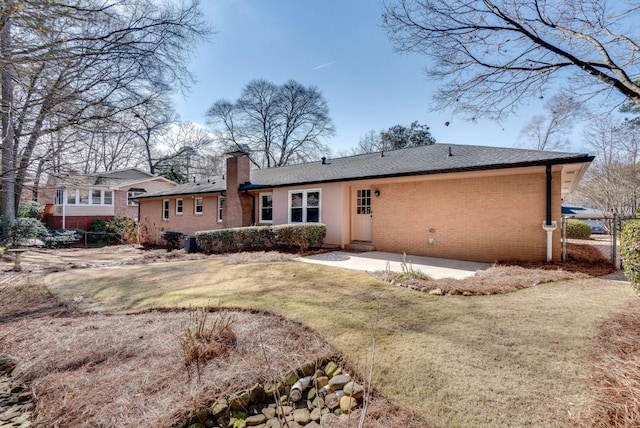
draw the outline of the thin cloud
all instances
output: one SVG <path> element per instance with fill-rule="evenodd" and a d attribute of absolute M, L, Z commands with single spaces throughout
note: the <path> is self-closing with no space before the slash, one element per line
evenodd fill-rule
<path fill-rule="evenodd" d="M 330 61 L 332 62 L 325 63 L 320 65 L 313 68 L 313 70 L 318 70 L 323 68 L 328 67 L 338 62 L 336 61 Z"/>

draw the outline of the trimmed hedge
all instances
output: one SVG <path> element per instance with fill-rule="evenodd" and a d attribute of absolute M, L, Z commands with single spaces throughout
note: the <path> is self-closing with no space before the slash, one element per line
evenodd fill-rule
<path fill-rule="evenodd" d="M 272 228 L 274 235 L 276 241 L 285 245 L 298 247 L 302 251 L 306 251 L 309 247 L 322 245 L 323 242 L 326 235 L 326 225 L 315 223 L 305 223 L 307 224 L 293 225 L 283 225 L 273 226 Z"/>
<path fill-rule="evenodd" d="M 317 223 L 270 226 L 257 226 L 233 228 L 196 232 L 195 237 L 199 248 L 208 253 L 216 253 L 235 252 L 245 250 L 259 250 L 275 246 L 277 244 L 296 247 L 301 251 L 305 251 L 310 247 L 322 245 L 326 234 L 326 225 Z"/>
<path fill-rule="evenodd" d="M 621 234 L 621 241 L 620 248 L 624 272 L 626 276 L 629 280 L 631 285 L 638 294 L 640 294 L 640 221 L 629 221 L 624 227 Z"/>
<path fill-rule="evenodd" d="M 583 239 L 591 237 L 592 231 L 591 226 L 585 222 L 580 220 L 574 219 L 567 219 L 566 223 L 567 231 L 567 237 L 570 238 Z"/>
<path fill-rule="evenodd" d="M 180 232 L 172 231 L 162 231 L 161 234 L 161 239 L 164 241 L 168 251 L 172 251 L 172 250 L 181 248 L 181 244 L 183 237 L 184 239 L 184 234 Z"/>

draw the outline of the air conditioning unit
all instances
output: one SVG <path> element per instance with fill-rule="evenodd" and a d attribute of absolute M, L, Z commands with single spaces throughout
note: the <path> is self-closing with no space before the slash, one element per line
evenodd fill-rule
<path fill-rule="evenodd" d="M 62 206 L 54 206 L 54 215 L 60 216 L 61 214 L 62 216 Z"/>

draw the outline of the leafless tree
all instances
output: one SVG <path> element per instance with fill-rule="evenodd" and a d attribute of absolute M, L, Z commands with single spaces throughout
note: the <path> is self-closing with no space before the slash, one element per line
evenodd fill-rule
<path fill-rule="evenodd" d="M 563 150 L 569 148 L 571 143 L 568 137 L 576 123 L 580 121 L 582 117 L 586 112 L 582 103 L 577 102 L 572 96 L 565 93 L 558 93 L 548 99 L 544 106 L 545 114 L 534 115 L 523 127 L 520 135 L 524 147 L 531 148 L 538 150 Z"/>
<path fill-rule="evenodd" d="M 188 179 L 197 176 L 201 178 L 202 174 L 198 167 L 207 155 L 208 149 L 212 149 L 213 139 L 211 134 L 201 127 L 191 122 L 182 122 L 172 126 L 168 131 L 158 137 L 156 142 L 153 161 L 154 171 L 163 174 L 171 169 L 183 175 Z"/>
<path fill-rule="evenodd" d="M 380 134 L 374 130 L 370 130 L 360 137 L 358 144 L 348 154 L 354 155 L 361 154 L 374 153 L 380 151 Z"/>
<path fill-rule="evenodd" d="M 640 169 L 638 165 L 638 157 L 640 153 L 640 128 L 628 126 L 624 121 L 616 121 L 608 118 L 598 117 L 593 119 L 590 126 L 585 135 L 585 139 L 591 152 L 597 156 L 578 188 L 578 194 L 592 203 L 604 213 L 614 212 L 625 215 L 631 215 L 635 213 L 638 205 L 638 188 L 640 188 Z"/>
<path fill-rule="evenodd" d="M 426 68 L 428 76 L 438 82 L 438 91 L 435 97 L 435 108 L 451 108 L 472 118 L 480 116 L 500 119 L 531 97 L 543 97 L 558 79 L 570 87 L 572 92 L 582 99 L 603 92 L 618 104 L 627 100 L 640 105 L 640 86 L 633 80 L 639 74 L 640 56 L 636 54 L 640 49 L 638 22 L 640 18 L 640 8 L 636 2 L 595 0 L 574 1 L 560 0 L 387 0 L 383 8 L 383 25 L 399 51 L 423 54 L 432 60 Z"/>
<path fill-rule="evenodd" d="M 28 173 L 42 158 L 38 148 L 45 144 L 45 136 L 71 127 L 88 127 L 89 122 L 123 119 L 160 87 L 187 88 L 191 77 L 186 66 L 191 47 L 208 32 L 200 13 L 198 0 L 170 1 L 160 3 L 143 0 L 5 0 L 0 5 L 0 28 L 4 50 L 0 60 L 0 79 L 3 83 L 2 102 L 2 144 L 3 154 L 2 187 L 5 191 L 0 215 L 11 218 L 14 214 L 9 206 L 15 204 Z"/>
<path fill-rule="evenodd" d="M 238 101 L 218 100 L 207 112 L 208 123 L 213 126 L 218 140 L 229 150 L 238 150 L 249 151 L 252 164 L 258 168 L 267 167 L 275 167 L 317 159 L 321 153 L 328 150 L 321 140 L 332 135 L 335 131 L 326 101 L 318 89 L 314 87 L 306 87 L 296 81 L 290 80 L 282 85 L 276 85 L 265 80 L 253 80 L 245 87 Z"/>

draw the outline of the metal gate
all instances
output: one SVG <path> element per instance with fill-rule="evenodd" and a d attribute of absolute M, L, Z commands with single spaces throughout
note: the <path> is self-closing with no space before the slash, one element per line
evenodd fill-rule
<path fill-rule="evenodd" d="M 619 220 L 615 216 L 611 218 L 576 218 L 576 220 L 584 221 L 594 228 L 602 226 L 602 230 L 594 233 L 589 240 L 580 240 L 567 238 L 566 222 L 571 217 L 562 217 L 562 260 L 566 262 L 568 260 L 567 251 L 567 243 L 573 243 L 581 245 L 588 245 L 595 248 L 606 258 L 612 262 L 615 266 L 618 254 Z"/>

